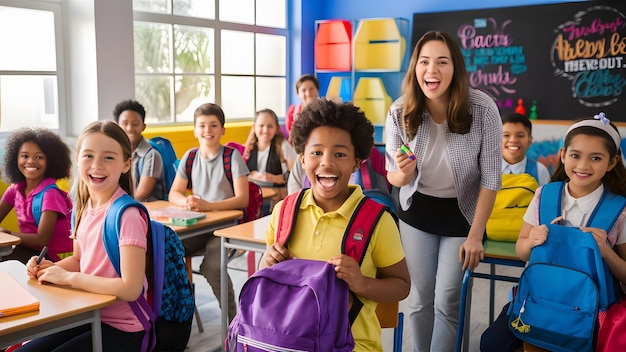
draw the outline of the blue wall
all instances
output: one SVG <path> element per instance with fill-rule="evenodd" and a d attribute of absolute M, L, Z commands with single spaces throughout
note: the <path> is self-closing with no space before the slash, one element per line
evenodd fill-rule
<path fill-rule="evenodd" d="M 298 24 L 290 29 L 292 35 L 290 52 L 291 56 L 290 75 L 288 88 L 290 92 L 290 104 L 299 103 L 299 99 L 294 89 L 296 81 L 301 74 L 314 72 L 314 55 L 313 46 L 315 34 L 315 20 L 338 19 L 354 20 L 362 18 L 401 17 L 409 20 L 409 31 L 412 27 L 412 18 L 414 13 L 422 13 L 480 9 L 484 8 L 505 7 L 504 5 L 494 6 L 494 0 L 475 0 L 469 1 L 447 0 L 310 0 L 290 0 L 290 15 L 292 19 L 300 18 L 301 22 L 291 22 Z M 515 6 L 536 5 L 586 1 L 582 0 L 565 1 L 561 0 L 508 0 L 505 5 L 510 7 Z"/>

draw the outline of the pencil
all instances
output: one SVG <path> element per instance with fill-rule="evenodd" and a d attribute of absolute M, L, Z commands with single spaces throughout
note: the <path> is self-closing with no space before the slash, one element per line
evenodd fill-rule
<path fill-rule="evenodd" d="M 36 261 L 36 265 L 38 266 L 45 257 L 46 253 L 47 255 L 48 247 L 46 246 L 44 246 L 41 251 Z"/>

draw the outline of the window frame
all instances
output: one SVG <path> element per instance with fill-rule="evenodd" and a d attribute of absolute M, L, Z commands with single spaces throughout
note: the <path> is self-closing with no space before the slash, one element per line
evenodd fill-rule
<path fill-rule="evenodd" d="M 68 98 L 66 76 L 64 49 L 63 8 L 61 0 L 50 0 L 46 1 L 28 0 L 0 0 L 0 6 L 33 10 L 46 11 L 52 12 L 54 19 L 56 62 L 56 71 L 44 71 L 2 70 L 0 67 L 0 76 L 26 76 L 30 75 L 41 76 L 52 76 L 56 77 L 57 101 L 58 129 L 50 129 L 62 136 L 68 135 L 68 126 L 69 122 L 68 113 Z M 0 138 L 3 142 L 12 131 L 0 131 Z"/>
<path fill-rule="evenodd" d="M 222 106 L 222 76 L 241 77 L 252 77 L 254 81 L 253 106 L 257 106 L 257 77 L 270 78 L 285 78 L 286 92 L 289 84 L 289 53 L 290 39 L 288 10 L 289 2 L 285 0 L 285 28 L 279 28 L 221 21 L 219 19 L 219 0 L 215 0 L 215 19 L 210 19 L 169 14 L 138 11 L 133 10 L 133 26 L 136 21 L 160 23 L 171 25 L 178 25 L 210 28 L 214 29 L 214 72 L 206 75 L 215 77 L 213 91 L 215 98 L 215 103 Z M 256 38 L 256 34 L 264 34 L 281 36 L 285 37 L 286 46 L 285 65 L 285 76 L 267 75 L 258 75 L 256 71 L 256 39 L 253 44 L 254 56 L 254 74 L 222 74 L 221 66 L 221 42 L 221 30 L 228 30 L 252 33 Z M 172 87 L 170 99 L 172 103 L 169 122 L 150 122 L 154 126 L 183 125 L 190 122 L 176 122 L 174 94 L 174 90 Z M 173 71 L 166 73 L 161 72 L 153 74 L 135 71 L 135 77 L 142 76 L 149 77 L 153 75 L 165 75 L 173 79 L 177 74 Z M 227 121 L 249 121 L 254 119 L 254 111 L 250 117 L 229 117 L 226 111 Z M 173 42 L 170 42 L 170 53 L 174 54 Z M 290 100 L 285 96 L 285 104 Z"/>

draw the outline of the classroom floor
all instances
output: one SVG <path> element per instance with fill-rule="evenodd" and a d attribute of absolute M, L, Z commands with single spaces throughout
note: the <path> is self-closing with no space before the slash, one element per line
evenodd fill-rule
<path fill-rule="evenodd" d="M 193 352 L 221 351 L 220 320 L 220 310 L 217 301 L 204 277 L 200 275 L 194 275 L 194 280 L 199 312 L 205 332 L 199 333 L 195 319 L 192 328 L 192 334 L 186 351 Z M 473 284 L 469 344 L 469 352 L 479 352 L 479 342 L 481 333 L 486 329 L 489 319 L 489 281 L 482 279 L 474 279 Z M 247 277 L 247 273 L 244 270 L 246 266 L 246 255 L 231 260 L 229 273 L 234 283 L 236 295 L 240 290 Z M 508 292 L 512 284 L 504 282 L 496 282 L 495 312 L 496 316 L 507 301 Z M 412 344 L 410 327 L 406 313 L 406 302 L 402 301 L 400 305 L 400 310 L 405 312 L 405 322 L 403 338 L 403 351 L 412 351 Z M 383 346 L 385 351 L 391 351 L 393 343 L 392 329 L 383 329 Z M 521 268 L 497 266 L 497 274 L 520 276 Z M 485 264 L 480 264 L 476 271 L 487 272 L 490 268 Z M 194 268 L 198 268 L 202 257 L 194 257 L 193 262 Z"/>

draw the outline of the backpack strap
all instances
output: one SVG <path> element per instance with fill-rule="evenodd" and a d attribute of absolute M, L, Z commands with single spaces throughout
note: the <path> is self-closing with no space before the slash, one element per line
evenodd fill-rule
<path fill-rule="evenodd" d="M 301 189 L 300 191 L 290 194 L 284 198 L 280 211 L 280 215 L 278 221 L 275 238 L 275 242 L 281 244 L 287 248 L 289 239 L 293 231 L 295 226 L 299 208 L 306 189 Z"/>
<path fill-rule="evenodd" d="M 537 180 L 539 181 L 538 171 L 537 164 L 537 160 L 527 158 L 526 166 L 524 172 L 531 175 L 532 176 Z"/>
<path fill-rule="evenodd" d="M 348 255 L 356 260 L 361 265 L 365 255 L 366 250 L 369 244 L 374 228 L 382 215 L 388 208 L 368 197 L 364 197 L 359 203 L 355 209 L 345 231 L 342 242 L 342 253 Z"/>
<path fill-rule="evenodd" d="M 192 190 L 192 180 L 191 175 L 193 163 L 194 160 L 198 150 L 198 148 L 192 148 L 188 154 L 185 164 L 185 170 L 188 180 L 187 188 L 188 190 Z"/>
<path fill-rule="evenodd" d="M 40 192 L 36 193 L 33 197 L 32 206 L 32 211 L 34 220 L 36 225 L 38 226 L 39 224 L 42 213 L 42 209 L 43 197 L 44 193 L 49 189 L 54 188 L 58 189 L 58 186 L 54 183 L 52 183 L 43 188 Z"/>
<path fill-rule="evenodd" d="M 368 197 L 364 197 L 357 206 L 349 222 L 343 237 L 342 244 L 342 253 L 350 256 L 356 260 L 361 266 L 375 226 L 382 215 L 388 208 Z M 349 319 L 351 324 L 355 321 L 359 313 L 363 306 L 363 302 L 358 298 L 354 292 L 350 291 L 353 301 L 349 313 Z"/>
<path fill-rule="evenodd" d="M 232 172 L 232 160 L 233 148 L 228 146 L 224 146 L 223 158 L 223 162 L 224 172 L 226 177 L 231 185 L 231 189 L 233 187 Z"/>
<path fill-rule="evenodd" d="M 606 186 L 604 192 L 591 214 L 585 226 L 600 228 L 604 229 L 608 234 L 626 206 L 626 197 L 619 195 L 609 193 Z M 561 204 L 564 182 L 558 181 L 549 183 L 543 186 L 540 194 L 539 211 L 539 224 L 547 224 L 555 218 L 561 215 Z"/>
<path fill-rule="evenodd" d="M 538 219 L 539 224 L 549 224 L 552 220 L 561 215 L 561 205 L 564 183 L 563 181 L 549 182 L 541 187 L 540 200 L 538 206 Z"/>
<path fill-rule="evenodd" d="M 608 234 L 626 206 L 626 197 L 608 192 L 606 188 L 600 200 L 594 209 L 587 223 L 589 227 L 603 228 Z"/>
<path fill-rule="evenodd" d="M 104 246 L 108 256 L 117 273 L 121 278 L 120 261 L 119 240 L 122 214 L 128 207 L 137 207 L 147 220 L 148 228 L 148 234 L 151 234 L 152 228 L 147 209 L 140 203 L 136 201 L 128 194 L 124 194 L 113 202 L 106 214 L 103 229 L 102 237 Z M 136 316 L 146 332 L 142 341 L 142 351 L 152 351 L 156 344 L 155 332 L 151 323 L 155 323 L 160 309 L 161 294 L 160 290 L 156 289 L 153 291 L 159 294 L 157 298 L 159 303 L 157 311 L 150 305 L 142 293 L 136 301 L 128 302 L 129 306 Z M 158 259 L 156 254 L 152 263 L 146 263 L 152 265 L 157 262 L 164 262 L 163 254 Z M 154 247 L 156 240 L 156 236 L 151 236 L 148 240 L 148 244 Z M 161 286 L 154 285 L 155 288 L 162 288 L 163 282 L 161 277 Z M 157 307 L 157 302 L 155 299 L 153 307 Z M 154 272 L 158 273 L 157 268 L 154 268 Z M 160 264 L 162 273 L 163 265 Z"/>

